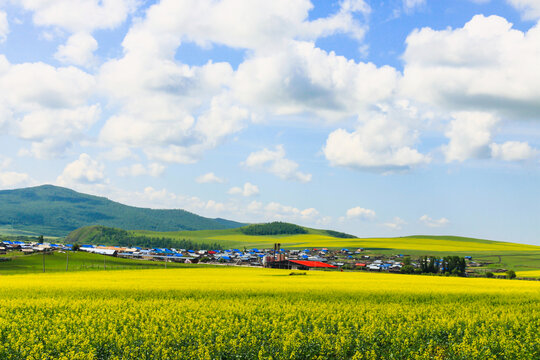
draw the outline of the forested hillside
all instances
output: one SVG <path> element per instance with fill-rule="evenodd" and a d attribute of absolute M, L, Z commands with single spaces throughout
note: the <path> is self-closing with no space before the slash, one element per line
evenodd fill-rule
<path fill-rule="evenodd" d="M 65 239 L 66 243 L 75 243 L 80 245 L 84 244 L 93 245 L 107 245 L 132 247 L 136 246 L 146 248 L 165 248 L 188 249 L 196 250 L 203 249 L 221 249 L 220 245 L 216 243 L 200 243 L 185 239 L 176 239 L 164 237 L 140 235 L 136 235 L 125 230 L 100 226 L 90 226 L 78 229 L 70 233 Z"/>
<path fill-rule="evenodd" d="M 0 191 L 0 227 L 6 227 L 51 236 L 63 236 L 80 227 L 92 225 L 100 225 L 131 230 L 172 231 L 189 230 L 224 229 L 240 227 L 245 224 L 227 220 L 206 218 L 183 210 L 159 210 L 129 206 L 118 203 L 105 198 L 84 194 L 65 188 L 48 185 L 22 189 Z"/>

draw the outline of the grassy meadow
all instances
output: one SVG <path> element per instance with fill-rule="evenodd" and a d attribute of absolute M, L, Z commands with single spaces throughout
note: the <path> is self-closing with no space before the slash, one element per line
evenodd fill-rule
<path fill-rule="evenodd" d="M 281 270 L 225 267 L 221 268 L 198 268 L 27 274 L 3 276 L 0 293 L 0 359 L 349 359 L 538 359 L 540 355 L 540 282 L 385 274 L 311 271 L 304 276 L 289 276 L 289 271 Z"/>
<path fill-rule="evenodd" d="M 26 255 L 21 252 L 15 251 L 4 255 L 0 255 L 0 275 L 24 273 L 36 273 L 43 272 L 43 260 L 45 263 L 45 272 L 87 271 L 98 270 L 119 270 L 142 269 L 165 268 L 165 262 L 161 261 L 150 261 L 126 259 L 83 252 L 74 252 L 64 253 L 56 252 L 43 254 L 39 253 Z M 193 265 L 168 262 L 166 267 L 188 267 Z"/>

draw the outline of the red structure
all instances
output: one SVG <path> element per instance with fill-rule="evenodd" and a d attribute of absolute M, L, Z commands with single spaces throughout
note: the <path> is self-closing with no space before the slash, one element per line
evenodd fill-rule
<path fill-rule="evenodd" d="M 336 268 L 336 266 L 317 261 L 313 261 L 295 260 L 288 260 L 292 263 L 293 263 L 310 268 Z"/>

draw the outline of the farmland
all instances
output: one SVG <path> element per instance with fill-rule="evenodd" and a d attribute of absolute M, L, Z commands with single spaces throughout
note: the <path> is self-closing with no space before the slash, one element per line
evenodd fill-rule
<path fill-rule="evenodd" d="M 531 245 L 486 240 L 462 237 L 444 236 L 416 236 L 393 238 L 360 238 L 346 239 L 333 237 L 325 234 L 323 230 L 309 229 L 308 234 L 288 235 L 262 236 L 244 235 L 239 229 L 230 229 L 226 230 L 214 230 L 192 231 L 166 232 L 132 231 L 132 233 L 140 235 L 184 239 L 188 239 L 199 242 L 218 242 L 226 246 L 266 247 L 271 246 L 275 242 L 280 242 L 283 247 L 290 248 L 317 247 L 339 248 L 346 247 L 362 247 L 368 249 L 376 249 L 382 251 L 390 251 L 402 250 L 414 253 L 418 252 L 425 253 L 424 251 L 437 252 L 517 252 L 540 251 L 540 247 Z"/>
<path fill-rule="evenodd" d="M 346 239 L 329 236 L 324 230 L 309 229 L 307 234 L 264 236 L 245 235 L 238 229 L 223 230 L 163 232 L 135 231 L 131 233 L 138 235 L 184 239 L 200 243 L 218 243 L 224 248 L 234 247 L 261 248 L 272 247 L 273 243 L 277 242 L 281 243 L 283 248 L 293 249 L 314 248 L 364 248 L 367 255 L 383 255 L 406 254 L 414 256 L 432 255 L 437 256 L 456 255 L 473 256 L 476 260 L 492 264 L 486 267 L 486 271 L 497 268 L 513 269 L 517 271 L 534 270 L 540 270 L 540 246 L 452 236 L 416 236 L 389 238 L 362 238 Z"/>
<path fill-rule="evenodd" d="M 362 273 L 310 272 L 304 276 L 289 276 L 289 271 L 225 267 L 157 270 L 101 271 L 13 275 L 3 277 L 0 292 L 0 359 L 194 359 L 349 359 L 438 359 L 537 359 L 540 355 L 540 340 L 537 335 L 540 324 L 540 282 Z"/>
<path fill-rule="evenodd" d="M 18 251 L 15 251 L 5 255 L 0 255 L 0 266 L 0 275 L 43 272 L 43 260 L 45 263 L 45 272 L 52 272 L 79 271 L 106 270 L 119 270 L 160 268 L 165 266 L 165 262 L 153 262 L 138 260 L 131 260 L 82 252 L 71 252 L 67 253 L 51 252 L 43 256 L 42 254 L 35 254 L 25 255 Z M 181 264 L 169 262 L 166 267 L 189 267 L 189 264 Z"/>

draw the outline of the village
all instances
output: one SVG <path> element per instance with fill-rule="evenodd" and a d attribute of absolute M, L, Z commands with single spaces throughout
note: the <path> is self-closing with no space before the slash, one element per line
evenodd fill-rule
<path fill-rule="evenodd" d="M 24 254 L 30 254 L 44 252 L 62 252 L 81 251 L 106 256 L 138 260 L 155 261 L 194 264 L 198 263 L 220 265 L 261 267 L 296 270 L 353 270 L 382 271 L 400 273 L 405 264 L 414 268 L 420 268 L 419 262 L 411 261 L 410 256 L 402 254 L 388 255 L 368 255 L 364 248 L 350 249 L 344 248 L 338 249 L 318 248 L 292 249 L 282 249 L 280 244 L 274 244 L 274 248 L 264 248 L 213 250 L 201 250 L 166 248 L 156 248 L 126 247 L 97 245 L 59 244 L 43 242 L 6 241 L 0 242 L 0 254 L 5 254 L 11 251 L 19 251 Z M 473 267 L 477 264 L 467 255 L 467 265 Z"/>

